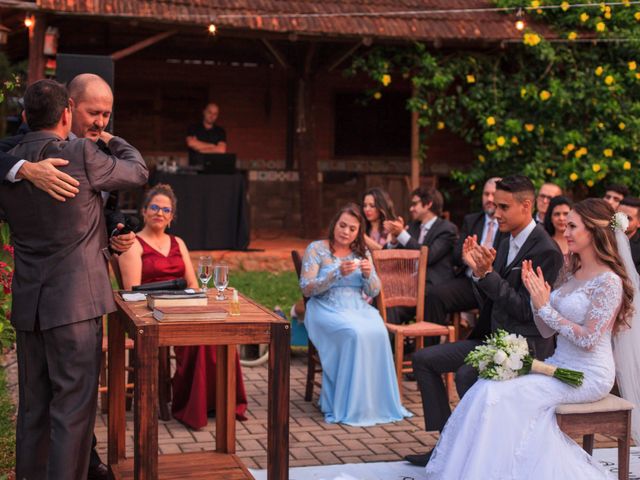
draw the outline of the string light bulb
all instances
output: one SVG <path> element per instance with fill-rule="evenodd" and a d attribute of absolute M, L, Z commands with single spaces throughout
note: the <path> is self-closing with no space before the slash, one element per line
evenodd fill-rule
<path fill-rule="evenodd" d="M 516 17 L 517 19 L 515 23 L 515 28 L 519 31 L 525 30 L 524 29 L 526 25 L 524 19 L 524 11 L 520 7 L 516 13 Z"/>
<path fill-rule="evenodd" d="M 217 28 L 216 25 L 212 22 L 211 22 L 208 27 L 208 33 L 213 36 L 214 34 L 215 36 L 217 32 Z"/>
<path fill-rule="evenodd" d="M 35 24 L 34 19 L 32 16 L 26 15 L 24 21 L 24 23 L 25 27 L 30 28 Z"/>

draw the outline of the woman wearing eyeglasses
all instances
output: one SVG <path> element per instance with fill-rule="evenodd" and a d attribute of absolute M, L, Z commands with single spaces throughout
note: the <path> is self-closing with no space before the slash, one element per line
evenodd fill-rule
<path fill-rule="evenodd" d="M 166 230 L 176 217 L 177 200 L 171 187 L 166 184 L 158 184 L 149 190 L 143 203 L 142 214 L 144 226 L 136 236 L 137 240 L 130 249 L 120 256 L 119 261 L 124 288 L 129 290 L 132 286 L 153 282 L 184 278 L 189 288 L 198 288 L 198 283 L 188 250 L 183 240 L 175 236 L 167 234 Z M 176 358 L 176 371 L 172 380 L 173 388 L 172 413 L 174 417 L 195 430 L 206 426 L 208 412 L 215 409 L 215 347 L 207 346 L 174 347 Z M 237 377 L 237 416 L 244 421 L 247 403 L 238 356 L 236 357 Z"/>

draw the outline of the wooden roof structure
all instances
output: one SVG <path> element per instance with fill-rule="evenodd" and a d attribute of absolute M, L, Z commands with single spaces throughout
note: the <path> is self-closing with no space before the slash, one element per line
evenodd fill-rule
<path fill-rule="evenodd" d="M 480 40 L 489 43 L 522 39 L 522 32 L 515 29 L 515 14 L 485 10 L 496 7 L 492 0 L 155 0 L 34 0 L 37 10 L 59 14 L 124 18 L 185 25 L 207 25 L 214 22 L 218 29 L 320 37 L 369 38 L 403 41 L 429 41 L 439 44 L 466 43 Z M 546 35 L 551 34 L 547 27 L 538 24 L 534 29 Z M 475 11 L 458 12 L 470 9 Z"/>

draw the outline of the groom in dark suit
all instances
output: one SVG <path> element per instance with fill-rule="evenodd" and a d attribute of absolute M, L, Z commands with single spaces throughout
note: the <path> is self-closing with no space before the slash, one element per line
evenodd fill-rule
<path fill-rule="evenodd" d="M 476 238 L 468 237 L 465 242 L 462 255 L 465 263 L 472 271 L 472 281 L 481 306 L 480 318 L 468 340 L 424 348 L 413 355 L 413 368 L 422 397 L 426 431 L 442 430 L 451 412 L 442 376 L 445 372 L 455 372 L 456 387 L 461 398 L 477 379 L 478 371 L 464 363 L 465 356 L 483 341 L 486 336 L 500 328 L 526 337 L 533 355 L 540 360 L 552 355 L 554 347 L 553 338 L 543 339 L 534 323 L 529 294 L 521 280 L 521 266 L 524 259 L 531 260 L 535 268 L 540 267 L 549 283 L 553 285 L 564 260 L 559 249 L 543 228 L 532 219 L 532 210 L 535 199 L 535 188 L 527 177 L 520 175 L 511 175 L 496 183 L 495 203 L 497 207 L 495 215 L 501 232 L 510 233 L 509 237 L 502 240 L 497 250 L 478 244 Z M 419 465 L 427 465 L 430 453 L 423 455 L 409 455 L 405 457 L 410 462 Z"/>

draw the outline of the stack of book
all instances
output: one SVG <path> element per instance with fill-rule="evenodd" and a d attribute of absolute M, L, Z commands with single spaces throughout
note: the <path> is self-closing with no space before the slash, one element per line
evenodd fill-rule
<path fill-rule="evenodd" d="M 228 315 L 227 310 L 217 306 L 212 306 L 207 305 L 203 306 L 156 306 L 153 310 L 153 317 L 158 321 L 223 321 Z"/>

